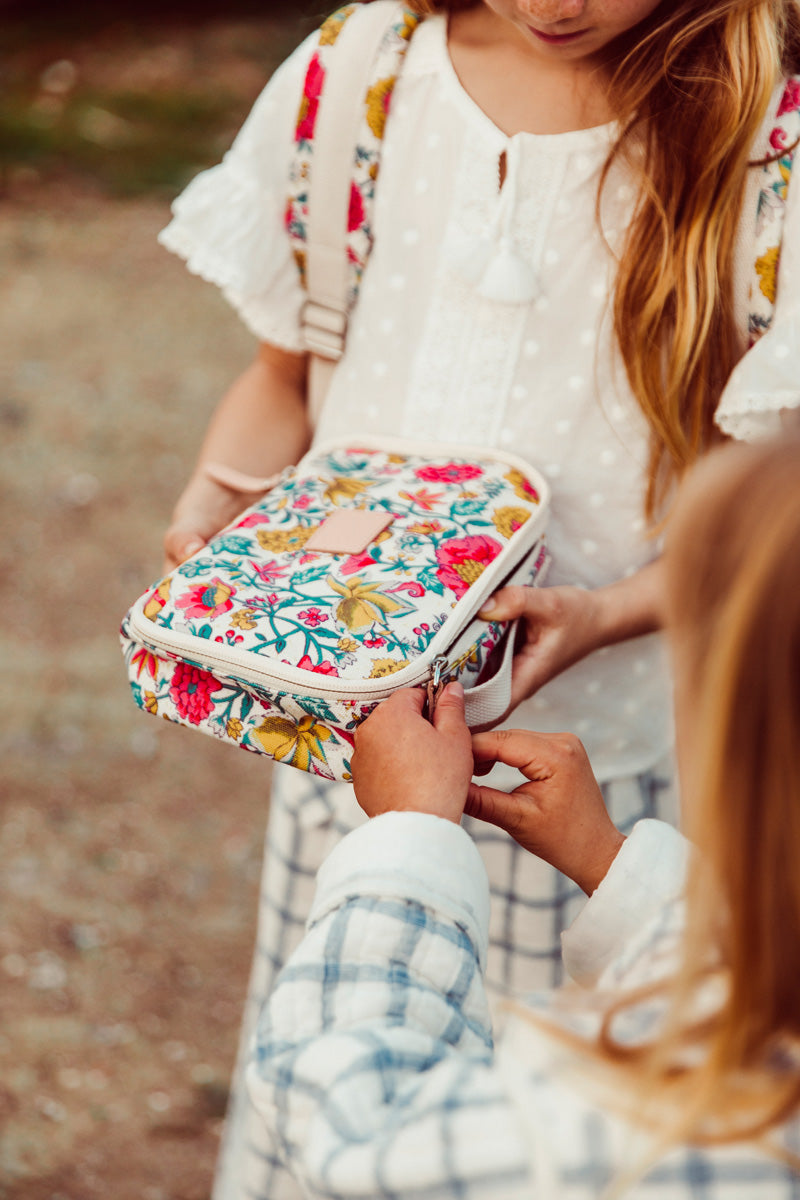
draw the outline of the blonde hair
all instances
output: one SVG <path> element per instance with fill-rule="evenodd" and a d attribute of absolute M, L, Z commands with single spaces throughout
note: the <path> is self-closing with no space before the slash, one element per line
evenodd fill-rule
<path fill-rule="evenodd" d="M 607 48 L 611 67 L 610 102 L 623 127 L 602 175 L 598 205 L 613 162 L 623 159 L 638 183 L 638 203 L 620 259 L 613 301 L 615 336 L 632 390 L 650 426 L 651 450 L 644 510 L 651 519 L 661 512 L 673 481 L 715 440 L 713 417 L 723 386 L 744 348 L 733 310 L 734 256 L 745 179 L 752 147 L 780 76 L 800 70 L 800 6 L 793 0 L 664 0 L 647 19 Z M 472 8 L 476 0 L 407 0 L 408 7 L 424 15 Z"/>
<path fill-rule="evenodd" d="M 693 732 L 692 757 L 682 781 L 685 822 L 699 853 L 691 870 L 687 897 L 688 913 L 682 972 L 673 984 L 654 989 L 668 998 L 670 1015 L 662 1037 L 634 1048 L 620 1043 L 612 1033 L 616 1016 L 643 1001 L 643 991 L 622 999 L 607 1015 L 598 1048 L 600 1059 L 626 1072 L 636 1107 L 645 1092 L 652 1100 L 639 1109 L 677 1140 L 714 1143 L 764 1136 L 800 1107 L 800 637 L 800 437 L 793 435 L 780 444 L 761 449 L 725 449 L 701 467 L 687 506 L 679 499 L 668 562 L 673 634 L 682 640 L 682 661 L 694 664 L 686 684 Z M 697 1017 L 698 992 L 714 973 L 720 977 L 721 1003 L 711 1016 Z"/>

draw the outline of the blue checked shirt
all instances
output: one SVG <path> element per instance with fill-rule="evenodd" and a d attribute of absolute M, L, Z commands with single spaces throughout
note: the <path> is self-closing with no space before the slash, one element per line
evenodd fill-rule
<path fill-rule="evenodd" d="M 609 1185 L 632 1169 L 635 1176 L 623 1194 L 643 1200 L 800 1200 L 800 1177 L 752 1145 L 713 1150 L 681 1147 L 653 1161 L 646 1142 L 589 1088 L 577 1053 L 527 1018 L 511 1017 L 496 1051 L 483 979 L 488 940 L 489 894 L 483 862 L 466 832 L 451 823 L 418 813 L 390 813 L 368 822 L 340 843 L 322 866 L 306 937 L 284 969 L 258 1027 L 247 1084 L 273 1143 L 309 1197 L 483 1200 L 601 1200 Z M 635 827 L 607 876 L 564 938 L 565 965 L 590 991 L 546 994 L 532 1005 L 588 1036 L 597 1028 L 604 986 L 641 982 L 671 969 L 686 855 L 686 845 L 670 826 L 646 820 Z M 782 1130 L 787 1146 L 800 1150 L 800 1124 Z M 629 1033 L 636 1037 L 656 1015 L 642 1010 Z"/>

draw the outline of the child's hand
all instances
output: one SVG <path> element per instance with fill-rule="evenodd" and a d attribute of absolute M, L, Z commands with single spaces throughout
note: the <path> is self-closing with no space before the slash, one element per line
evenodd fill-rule
<path fill-rule="evenodd" d="M 199 472 L 192 478 L 179 499 L 164 537 L 165 575 L 199 550 L 253 501 L 252 494 L 239 493 L 218 483 Z"/>
<path fill-rule="evenodd" d="M 524 621 L 525 633 L 524 641 L 514 658 L 512 675 L 511 708 L 516 706 L 561 672 L 598 647 L 598 638 L 594 616 L 595 593 L 581 588 L 564 586 L 539 588 L 511 586 L 499 590 L 479 615 L 488 619 L 509 620 L 520 618 Z"/>
<path fill-rule="evenodd" d="M 597 649 L 654 631 L 663 627 L 663 562 L 658 559 L 625 578 L 593 590 L 569 586 L 535 588 L 511 586 L 499 590 L 481 610 L 480 617 L 497 620 L 523 619 L 526 638 L 513 663 L 511 706 L 515 706 L 561 672 Z"/>
<path fill-rule="evenodd" d="M 540 857 L 574 880 L 587 894 L 591 894 L 602 880 L 625 839 L 611 821 L 582 743 L 571 734 L 544 735 L 520 730 L 499 730 L 473 736 L 473 745 L 476 773 L 484 774 L 498 761 L 517 767 L 528 780 L 509 794 L 489 787 L 471 784 L 465 811 L 470 815 L 503 828 L 525 849 Z"/>
<path fill-rule="evenodd" d="M 458 823 L 462 815 L 473 770 L 471 738 L 464 717 L 464 693 L 459 683 L 446 686 L 436 706 L 433 725 L 422 716 L 425 694 L 421 689 L 400 690 L 378 707 L 356 731 L 352 769 L 356 799 L 370 818 L 389 811 L 413 811 L 433 814 Z"/>

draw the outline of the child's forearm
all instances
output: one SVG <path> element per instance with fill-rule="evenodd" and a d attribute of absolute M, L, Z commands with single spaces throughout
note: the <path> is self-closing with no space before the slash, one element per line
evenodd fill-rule
<path fill-rule="evenodd" d="M 218 462 L 253 476 L 267 476 L 298 460 L 308 446 L 311 434 L 306 405 L 306 358 L 263 344 L 253 363 L 237 379 L 224 396 L 211 420 L 198 457 L 198 470 L 207 462 Z"/>
<path fill-rule="evenodd" d="M 222 399 L 209 425 L 192 475 L 177 502 L 164 539 L 166 573 L 199 549 L 254 499 L 252 493 L 238 492 L 210 477 L 204 470 L 205 464 L 213 462 L 246 474 L 263 478 L 274 474 L 298 460 L 309 444 L 311 432 L 306 405 L 306 359 L 263 343 L 254 362 L 234 383 Z"/>
<path fill-rule="evenodd" d="M 635 574 L 592 592 L 593 620 L 596 642 L 594 649 L 660 630 L 664 624 L 664 575 L 662 558 L 659 558 L 639 570 Z"/>

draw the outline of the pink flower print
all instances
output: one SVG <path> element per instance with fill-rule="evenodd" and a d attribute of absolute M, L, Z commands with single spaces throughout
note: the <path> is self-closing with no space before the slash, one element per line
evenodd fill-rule
<path fill-rule="evenodd" d="M 322 660 L 319 664 L 314 664 L 308 655 L 304 655 L 296 665 L 301 669 L 306 670 L 325 675 L 339 677 L 339 671 L 333 662 L 326 660 Z"/>
<path fill-rule="evenodd" d="M 501 551 L 502 547 L 497 541 L 484 535 L 477 535 L 465 538 L 450 538 L 441 543 L 436 551 L 436 558 L 440 565 L 436 575 L 440 581 L 460 599 Z"/>
<path fill-rule="evenodd" d="M 451 463 L 440 466 L 434 465 L 419 468 L 414 472 L 418 478 L 429 483 L 456 484 L 479 477 L 484 474 L 483 469 L 473 464 L 464 464 Z"/>
<path fill-rule="evenodd" d="M 349 556 L 341 566 L 340 570 L 343 575 L 353 574 L 365 567 L 375 564 L 376 560 L 366 553 Z"/>
<path fill-rule="evenodd" d="M 295 134 L 295 142 L 313 139 L 319 103 L 325 76 L 325 72 L 317 52 L 310 61 L 306 74 L 300 111 L 300 115 Z"/>
<path fill-rule="evenodd" d="M 181 718 L 188 720 L 190 724 L 199 725 L 213 710 L 212 693 L 223 687 L 210 673 L 182 662 L 177 662 L 170 684 L 169 694 Z"/>
<path fill-rule="evenodd" d="M 324 613 L 318 608 L 314 607 L 307 610 L 302 611 L 298 614 L 300 619 L 307 625 L 313 628 L 317 627 L 321 624 L 329 619 L 329 614 Z"/>
<path fill-rule="evenodd" d="M 365 637 L 363 640 L 363 645 L 371 649 L 374 648 L 378 648 L 386 645 L 386 639 L 379 636 L 373 637 Z"/>
<path fill-rule="evenodd" d="M 312 498 L 309 494 L 302 494 L 293 498 L 293 507 L 301 509 L 306 509 L 311 502 Z"/>
<path fill-rule="evenodd" d="M 236 594 L 236 589 L 225 583 L 218 577 L 213 577 L 210 583 L 195 586 L 176 600 L 176 606 L 184 609 L 188 618 L 208 618 L 212 620 L 229 611 L 233 608 L 232 596 Z"/>
<path fill-rule="evenodd" d="M 406 592 L 413 598 L 417 599 L 423 597 L 426 593 L 426 589 L 418 581 L 408 580 L 386 590 L 393 595 L 399 592 Z"/>
<path fill-rule="evenodd" d="M 786 138 L 787 138 L 786 132 L 782 127 L 777 127 L 770 133 L 770 144 L 773 149 L 779 152 L 783 152 L 787 150 Z"/>
<path fill-rule="evenodd" d="M 288 569 L 288 565 L 281 566 L 274 563 L 266 563 L 260 564 L 251 560 L 250 564 L 256 574 L 262 583 L 268 584 L 277 582 L 281 584 L 282 578 Z"/>
<path fill-rule="evenodd" d="M 142 672 L 145 667 L 154 681 L 157 678 L 158 660 L 154 654 L 141 647 L 132 657 L 132 665 L 137 665 L 137 679 L 141 677 Z"/>
<path fill-rule="evenodd" d="M 362 196 L 360 191 L 356 184 L 352 182 L 351 187 L 348 217 L 348 233 L 353 232 L 361 227 L 365 220 L 365 208 Z"/>
<path fill-rule="evenodd" d="M 400 490 L 399 495 L 401 499 L 406 500 L 428 512 L 433 511 L 437 503 L 442 499 L 443 492 L 433 492 L 426 488 L 421 488 L 412 493 Z"/>
<path fill-rule="evenodd" d="M 800 108 L 800 81 L 792 79 L 788 81 L 781 100 L 777 115 L 779 117 Z"/>
<path fill-rule="evenodd" d="M 252 513 L 236 522 L 233 528 L 237 529 L 248 528 L 265 524 L 267 517 L 262 513 Z"/>

